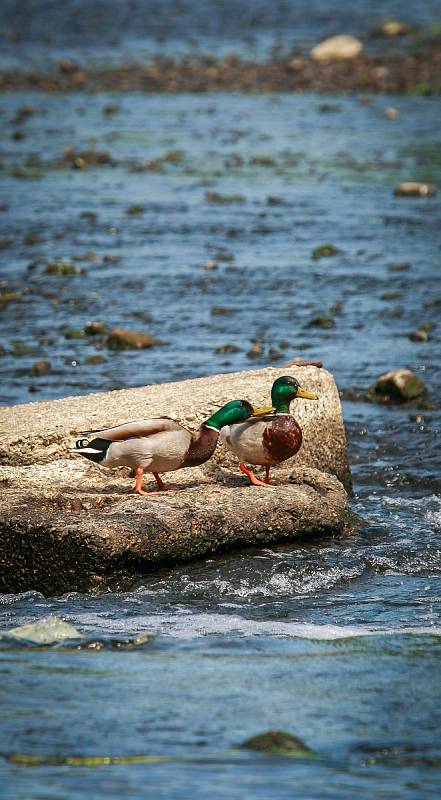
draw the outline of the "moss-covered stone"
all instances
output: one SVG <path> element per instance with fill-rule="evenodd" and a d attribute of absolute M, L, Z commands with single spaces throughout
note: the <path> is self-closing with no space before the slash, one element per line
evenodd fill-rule
<path fill-rule="evenodd" d="M 292 734 L 280 731 L 268 731 L 268 732 L 254 736 L 242 743 L 240 747 L 271 755 L 279 755 L 303 757 L 313 755 L 313 751 L 301 740 Z"/>
<path fill-rule="evenodd" d="M 84 268 L 70 263 L 65 261 L 55 261 L 47 264 L 44 273 L 48 275 L 65 276 L 80 275 L 86 273 Z"/>
<path fill-rule="evenodd" d="M 329 243 L 318 246 L 312 252 L 312 258 L 315 260 L 325 257 L 331 257 L 336 255 L 341 252 L 335 245 Z"/>
<path fill-rule="evenodd" d="M 379 403 L 403 403 L 415 401 L 424 398 L 427 394 L 427 389 L 423 381 L 410 371 L 405 369 L 400 369 L 381 375 L 370 388 L 368 392 L 370 398 Z"/>
<path fill-rule="evenodd" d="M 314 327 L 328 329 L 335 328 L 335 322 L 333 318 L 328 315 L 322 314 L 314 317 L 308 322 L 307 327 L 310 328 Z"/>

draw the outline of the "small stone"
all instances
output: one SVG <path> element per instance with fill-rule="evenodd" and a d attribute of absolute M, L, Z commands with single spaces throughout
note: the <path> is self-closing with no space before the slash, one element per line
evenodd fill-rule
<path fill-rule="evenodd" d="M 40 359 L 35 361 L 30 370 L 30 375 L 34 377 L 39 376 L 50 374 L 51 370 L 51 364 L 49 360 L 44 359 Z"/>
<path fill-rule="evenodd" d="M 392 272 L 396 272 L 405 271 L 410 270 L 412 265 L 409 263 L 392 263 L 387 266 L 387 269 Z"/>
<path fill-rule="evenodd" d="M 100 321 L 87 321 L 84 327 L 84 333 L 88 336 L 92 336 L 101 335 L 108 332 L 109 328 L 106 322 Z"/>
<path fill-rule="evenodd" d="M 251 359 L 260 358 L 263 354 L 263 349 L 261 344 L 260 343 L 256 343 L 251 346 L 251 347 L 247 353 L 247 357 Z"/>
<path fill-rule="evenodd" d="M 85 335 L 83 330 L 75 328 L 66 328 L 63 332 L 65 338 L 69 340 L 82 339 Z"/>
<path fill-rule="evenodd" d="M 394 107 L 390 106 L 392 107 L 387 107 L 384 112 L 384 115 L 389 119 L 393 120 L 397 119 L 400 115 L 400 113 L 398 109 Z"/>
<path fill-rule="evenodd" d="M 268 354 L 269 358 L 273 361 L 280 360 L 282 357 L 282 353 L 275 347 L 273 346 L 269 348 Z"/>
<path fill-rule="evenodd" d="M 353 59 L 360 55 L 363 49 L 361 41 L 354 37 L 349 35 L 339 35 L 328 38 L 311 49 L 310 56 L 313 60 L 320 61 L 328 61 L 344 59 Z"/>
<path fill-rule="evenodd" d="M 435 329 L 436 327 L 436 323 L 428 321 L 429 322 L 424 322 L 420 324 L 419 329 L 421 331 L 425 331 L 429 332 Z"/>
<path fill-rule="evenodd" d="M 36 355 L 38 351 L 37 351 L 35 347 L 29 346 L 25 344 L 22 340 L 13 340 L 12 345 L 12 355 L 19 358 L 24 357 L 30 355 Z"/>
<path fill-rule="evenodd" d="M 111 350 L 142 349 L 149 348 L 160 344 L 161 342 L 148 333 L 133 331 L 120 328 L 115 328 L 110 331 L 106 341 L 107 347 Z"/>
<path fill-rule="evenodd" d="M 30 233 L 25 235 L 23 241 L 25 245 L 32 246 L 41 242 L 42 240 L 40 234 L 36 233 Z"/>
<path fill-rule="evenodd" d="M 56 262 L 51 262 L 47 264 L 44 273 L 48 275 L 65 276 L 69 276 L 85 274 L 86 270 L 82 267 L 63 261 L 58 261 Z"/>
<path fill-rule="evenodd" d="M 206 270 L 211 271 L 216 270 L 218 269 L 218 265 L 217 261 L 213 260 L 210 260 L 206 261 L 204 266 Z"/>
<path fill-rule="evenodd" d="M 235 353 L 240 352 L 240 348 L 238 347 L 234 344 L 230 343 L 226 343 L 226 344 L 220 346 L 216 348 L 216 353 L 222 354 L 227 353 Z"/>
<path fill-rule="evenodd" d="M 242 743 L 241 747 L 247 749 L 269 754 L 295 756 L 309 756 L 313 754 L 309 747 L 301 740 L 297 737 L 291 734 L 279 731 L 270 731 L 251 737 Z"/>
<path fill-rule="evenodd" d="M 283 197 L 276 195 L 269 195 L 267 198 L 267 204 L 270 205 L 284 205 L 287 203 L 286 202 Z"/>
<path fill-rule="evenodd" d="M 397 185 L 394 190 L 394 195 L 398 197 L 426 197 L 435 195 L 437 191 L 436 187 L 432 184 L 417 182 L 404 182 Z"/>
<path fill-rule="evenodd" d="M 276 162 L 271 156 L 263 155 L 255 155 L 250 158 L 250 165 L 255 166 L 272 167 L 276 166 Z"/>
<path fill-rule="evenodd" d="M 314 317 L 308 322 L 306 327 L 310 328 L 313 327 L 328 329 L 335 328 L 335 322 L 332 317 L 327 315 L 323 314 L 322 315 L 318 315 Z"/>
<path fill-rule="evenodd" d="M 234 314 L 235 310 L 227 307 L 221 306 L 214 306 L 211 310 L 211 315 L 214 316 L 230 316 Z"/>
<path fill-rule="evenodd" d="M 94 355 L 90 355 L 85 358 L 84 363 L 90 365 L 96 365 L 104 363 L 106 363 L 106 360 L 102 355 L 98 354 L 92 354 Z"/>
<path fill-rule="evenodd" d="M 409 338 L 411 341 L 418 342 L 427 342 L 428 340 L 428 333 L 424 330 L 418 330 L 414 331 L 409 334 Z"/>
<path fill-rule="evenodd" d="M 368 394 L 374 400 L 381 403 L 405 403 L 425 397 L 427 392 L 424 382 L 410 371 L 405 369 L 398 369 L 382 375 L 377 380 L 374 385 L 370 387 Z"/>
<path fill-rule="evenodd" d="M 126 213 L 129 215 L 140 215 L 144 213 L 145 212 L 145 208 L 143 205 L 139 204 L 132 204 L 126 209 Z"/>
<path fill-rule="evenodd" d="M 321 245 L 315 248 L 312 252 L 312 258 L 315 260 L 325 257 L 331 257 L 336 255 L 341 252 L 337 247 L 332 244 L 327 244 Z"/>
<path fill-rule="evenodd" d="M 389 20 L 385 20 L 380 27 L 378 33 L 383 36 L 392 38 L 402 36 L 409 34 L 411 29 L 409 25 L 399 20 L 391 19 Z"/>
<path fill-rule="evenodd" d="M 244 203 L 245 199 L 243 195 L 236 194 L 232 195 L 223 195 L 215 191 L 206 191 L 205 198 L 207 202 L 215 204 L 235 204 Z"/>

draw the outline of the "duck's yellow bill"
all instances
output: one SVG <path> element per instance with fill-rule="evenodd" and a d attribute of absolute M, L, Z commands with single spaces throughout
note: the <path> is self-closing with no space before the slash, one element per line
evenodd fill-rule
<path fill-rule="evenodd" d="M 302 398 L 306 399 L 315 400 L 319 399 L 317 395 L 306 391 L 302 389 L 299 388 L 297 391 L 296 396 Z"/>
<path fill-rule="evenodd" d="M 252 406 L 253 410 L 253 416 L 257 416 L 274 413 L 275 409 L 274 407 L 268 407 Z"/>

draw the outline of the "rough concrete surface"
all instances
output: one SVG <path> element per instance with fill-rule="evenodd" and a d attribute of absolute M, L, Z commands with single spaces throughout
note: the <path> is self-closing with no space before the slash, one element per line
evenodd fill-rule
<path fill-rule="evenodd" d="M 336 476 L 348 482 L 349 475 L 339 397 L 331 374 L 314 367 L 291 368 L 287 370 L 267 369 L 48 402 L 33 403 L 0 410 L 1 449 L 0 486 L 0 593 L 37 589 L 47 595 L 127 585 L 149 570 L 235 547 L 287 541 L 304 535 L 337 533 L 347 522 L 347 494 Z M 181 470 L 166 477 L 178 487 L 177 491 L 142 498 L 132 492 L 133 480 L 126 469 L 108 471 L 67 452 L 82 429 L 167 413 L 194 428 L 218 406 L 231 399 L 243 397 L 267 405 L 273 378 L 287 373 L 296 375 L 303 387 L 320 395 L 320 401 L 296 400 L 293 410 L 304 431 L 304 445 L 297 457 L 273 470 L 274 487 L 250 487 L 231 456 L 220 446 L 213 459 L 198 468 Z M 144 486 L 155 488 L 147 475 Z"/>

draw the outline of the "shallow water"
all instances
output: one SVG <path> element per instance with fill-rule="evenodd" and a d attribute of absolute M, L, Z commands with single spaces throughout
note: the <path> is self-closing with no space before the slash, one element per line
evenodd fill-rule
<path fill-rule="evenodd" d="M 324 361 L 344 391 L 368 387 L 378 374 L 393 367 L 410 367 L 427 381 L 433 408 L 383 408 L 363 402 L 344 401 L 355 491 L 352 506 L 365 522 L 355 536 L 238 552 L 149 575 L 129 592 L 45 598 L 36 592 L 0 597 L 1 631 L 51 614 L 62 615 L 99 646 L 79 649 L 74 643 L 41 649 L 4 640 L 0 644 L 0 797 L 10 800 L 97 797 L 230 798 L 438 798 L 440 781 L 440 691 L 441 487 L 439 447 L 439 325 L 422 345 L 408 340 L 410 330 L 439 319 L 440 195 L 426 200 L 394 198 L 393 188 L 400 180 L 426 180 L 441 186 L 440 140 L 441 106 L 436 98 L 374 97 L 369 104 L 357 97 L 277 96 L 46 95 L 19 93 L 0 96 L 1 132 L 0 239 L 2 289 L 23 294 L 0 308 L 4 354 L 0 357 L 0 403 L 7 404 L 281 363 L 295 355 Z M 163 345 L 134 353 L 112 353 L 91 337 L 65 338 L 67 327 L 81 330 L 89 319 L 152 332 Z M 318 754 L 314 759 L 266 757 L 237 749 L 243 739 L 271 728 L 293 731 Z M 21 766 L 6 760 L 11 752 L 43 756 L 158 756 L 171 759 L 150 764 Z M 115 164 L 76 170 L 61 160 L 65 146 L 109 152 Z M 111 642 L 148 630 L 154 638 L 141 648 L 116 650 Z M 61 260 L 85 268 L 83 275 L 47 276 L 46 263 Z M 314 260 L 312 249 L 329 241 L 341 250 L 335 257 Z M 206 201 L 206 191 L 243 196 L 243 202 L 216 204 Z M 36 358 L 50 359 L 52 370 L 46 377 L 29 375 Z M 307 327 L 318 312 L 332 315 L 335 328 Z M 252 362 L 246 354 L 256 336 L 262 340 L 263 356 Z M 240 349 L 229 355 L 215 350 L 229 341 Z M 383 116 L 390 104 L 401 112 L 395 121 Z M 34 110 L 22 123 L 16 117 L 24 105 Z M 133 171 L 156 158 L 156 171 Z M 218 262 L 215 271 L 204 268 L 209 259 Z M 143 207 L 140 214 L 126 213 L 135 204 Z M 402 263 L 410 268 L 396 271 L 389 266 Z M 314 16 L 311 32 L 322 31 Z M 10 138 L 18 128 L 26 138 Z M 86 363 L 98 354 L 101 364 Z"/>

